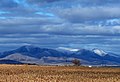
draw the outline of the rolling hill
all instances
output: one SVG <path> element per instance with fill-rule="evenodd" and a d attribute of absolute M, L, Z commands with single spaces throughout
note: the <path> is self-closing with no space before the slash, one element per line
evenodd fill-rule
<path fill-rule="evenodd" d="M 63 48 L 51 49 L 45 48 L 41 48 L 34 46 L 23 46 L 19 48 L 14 50 L 8 51 L 7 51 L 0 53 L 0 63 L 3 64 L 1 63 L 5 64 L 3 63 L 9 64 L 9 61 L 14 64 L 14 63 L 17 64 L 22 63 L 20 64 L 27 63 L 31 64 L 48 65 L 56 65 L 71 64 L 71 61 L 74 59 L 79 59 L 81 61 L 82 65 L 120 65 L 120 56 L 116 56 L 116 55 L 112 53 L 108 53 L 102 50 L 98 49 L 89 50 L 85 49 L 75 49 Z"/>

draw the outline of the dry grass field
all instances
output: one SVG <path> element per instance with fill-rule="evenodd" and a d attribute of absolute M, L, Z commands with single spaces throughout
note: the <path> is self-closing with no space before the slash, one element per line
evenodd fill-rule
<path fill-rule="evenodd" d="M 79 67 L 73 67 L 57 66 L 42 66 L 26 65 L 0 65 L 0 82 L 120 82 L 120 68 L 95 68 Z"/>

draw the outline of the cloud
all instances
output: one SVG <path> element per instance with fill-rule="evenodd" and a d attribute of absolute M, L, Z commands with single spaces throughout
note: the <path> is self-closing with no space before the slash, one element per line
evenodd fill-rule
<path fill-rule="evenodd" d="M 51 11 L 52 11 L 57 15 L 62 18 L 74 23 L 79 23 L 83 22 L 84 24 L 84 22 L 95 21 L 99 21 L 103 20 L 104 21 L 105 20 L 117 18 L 120 18 L 120 16 L 119 7 L 81 7 L 77 6 L 79 7 L 66 8 L 62 8 L 60 7 L 56 8 L 52 8 Z"/>
<path fill-rule="evenodd" d="M 102 0 L 103 1 L 95 0 L 91 1 L 85 0 L 69 0 L 69 2 L 68 4 L 68 0 L 40 0 L 42 1 L 36 0 L 8 0 L 8 2 L 4 1 L 0 1 L 3 3 L 4 6 L 6 3 L 12 4 L 16 4 L 18 5 L 14 6 L 10 9 L 4 7 L 6 13 L 6 11 L 12 12 L 10 13 L 2 16 L 22 16 L 30 17 L 39 16 L 56 16 L 62 19 L 65 19 L 70 22 L 77 23 L 94 23 L 96 21 L 100 21 L 112 19 L 118 18 L 120 17 L 119 6 L 117 5 L 112 5 L 118 3 L 117 0 L 113 1 L 107 0 L 106 1 Z M 105 4 L 105 3 L 110 5 L 103 5 Z M 43 2 L 48 2 L 44 4 Z M 50 2 L 55 2 L 53 3 L 48 3 Z M 87 4 L 85 5 L 83 7 L 83 4 Z M 92 4 L 96 4 L 97 5 L 92 5 Z M 100 4 L 104 4 L 102 5 L 98 5 Z M 91 4 L 91 6 L 88 5 Z M 41 5 L 38 4 L 40 3 Z"/>
<path fill-rule="evenodd" d="M 12 0 L 0 0 L 0 8 L 2 9 L 9 8 L 13 8 L 18 6 L 18 4 Z"/>
<path fill-rule="evenodd" d="M 13 18 L 0 19 L 0 25 L 7 25 L 5 26 L 10 25 L 40 25 L 53 24 L 58 24 L 63 22 L 63 20 L 54 18 L 40 17 L 11 17 Z"/>
<path fill-rule="evenodd" d="M 107 51 L 119 52 L 119 47 L 120 41 L 119 43 L 120 29 L 120 14 L 119 10 L 120 6 L 120 1 L 116 0 L 1 0 L 0 3 L 0 46 L 2 46 L 0 50 L 5 50 L 19 47 L 26 44 L 30 44 L 35 45 L 41 47 L 48 47 L 53 48 L 60 47 L 83 48 L 88 48 L 90 49 L 95 48 L 99 48 L 103 49 Z"/>
<path fill-rule="evenodd" d="M 108 36 L 120 35 L 120 31 L 119 26 L 113 26 L 115 27 L 107 26 L 99 27 L 96 25 L 91 25 L 77 24 L 71 24 L 67 23 L 69 24 L 65 24 L 59 25 L 60 24 L 56 25 L 47 25 L 40 28 L 44 31 L 43 32 L 50 34 L 61 35 L 69 35 L 67 36 L 76 35 L 110 35 Z"/>
<path fill-rule="evenodd" d="M 69 2 L 69 4 L 72 3 L 77 3 L 85 5 L 86 4 L 87 5 L 91 5 L 89 4 L 94 5 L 99 5 L 112 4 L 116 4 L 120 2 L 120 1 L 116 0 L 91 0 L 93 1 L 87 0 L 26 0 L 31 3 L 38 4 L 45 2 L 49 2 L 47 3 L 54 2 L 58 3 L 56 2 L 61 3 L 61 2 L 64 3 Z"/>
<path fill-rule="evenodd" d="M 104 51 L 114 52 L 118 53 L 119 51 L 119 41 L 116 42 L 116 39 L 120 39 L 120 38 L 116 36 L 117 37 L 113 36 L 109 36 L 93 35 L 80 35 L 76 36 L 72 35 L 71 36 L 57 35 L 50 35 L 42 34 L 44 35 L 38 34 L 16 34 L 16 35 L 14 34 L 10 35 L 12 34 L 8 34 L 5 36 L 0 38 L 0 46 L 3 48 L 0 48 L 1 51 L 4 47 L 4 50 L 8 50 L 17 48 L 23 45 L 33 45 L 41 47 L 51 48 L 64 47 L 74 48 L 78 48 L 82 49 L 81 48 L 89 49 L 98 48 L 106 50 Z"/>
<path fill-rule="evenodd" d="M 44 0 L 43 1 L 41 0 L 42 1 L 36 0 L 29 0 L 26 2 L 36 5 L 38 9 L 46 11 L 59 17 L 62 19 L 66 19 L 67 21 L 75 23 L 83 23 L 96 24 L 96 20 L 98 24 L 99 23 L 102 21 L 104 21 L 114 19 L 119 19 L 120 17 L 119 7 L 120 7 L 119 5 L 119 1 L 117 0 L 112 1 L 110 0 L 91 0 L 93 1 L 85 0 L 50 0 L 51 1 L 53 2 L 51 3 L 49 3 L 49 0 Z M 48 3 L 43 3 L 43 2 L 47 2 Z M 67 2 L 69 1 L 69 3 Z"/>
<path fill-rule="evenodd" d="M 54 2 L 65 1 L 63 0 L 25 0 L 29 3 L 39 4 L 45 2 L 49 3 Z"/>
<path fill-rule="evenodd" d="M 61 22 L 54 20 L 56 21 L 50 21 L 47 19 L 48 20 L 34 19 L 36 20 L 32 19 L 28 19 L 24 20 L 16 19 L 15 20 L 11 20 L 1 21 L 0 30 L 0 34 L 40 34 L 38 33 L 42 34 L 57 35 L 71 36 L 72 35 L 98 35 L 113 36 L 120 35 L 120 26 L 102 26 L 98 27 L 97 25 L 87 25 L 81 24 L 65 23 Z M 16 27 L 17 25 L 17 29 Z"/>

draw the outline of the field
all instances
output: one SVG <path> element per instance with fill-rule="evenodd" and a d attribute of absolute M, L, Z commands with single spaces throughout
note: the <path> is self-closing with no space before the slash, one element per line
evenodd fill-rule
<path fill-rule="evenodd" d="M 120 68 L 94 68 L 96 67 L 92 68 L 84 67 L 61 66 L 43 66 L 27 65 L 0 65 L 0 82 L 120 82 Z"/>

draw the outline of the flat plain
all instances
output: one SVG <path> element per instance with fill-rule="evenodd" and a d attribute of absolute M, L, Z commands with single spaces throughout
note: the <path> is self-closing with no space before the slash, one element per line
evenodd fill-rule
<path fill-rule="evenodd" d="M 120 82 L 120 68 L 112 68 L 102 67 L 104 68 L 92 67 L 93 68 L 78 66 L 80 67 L 72 66 L 45 66 L 29 65 L 0 65 L 0 82 Z"/>

